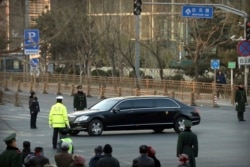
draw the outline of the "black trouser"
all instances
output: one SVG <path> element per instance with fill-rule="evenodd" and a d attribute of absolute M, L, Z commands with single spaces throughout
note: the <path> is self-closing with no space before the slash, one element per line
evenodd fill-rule
<path fill-rule="evenodd" d="M 31 111 L 30 114 L 31 115 L 30 122 L 30 128 L 36 128 L 36 124 L 37 116 L 38 112 Z"/>
<path fill-rule="evenodd" d="M 53 135 L 52 140 L 53 148 L 57 148 L 58 136 L 59 133 L 59 140 L 61 138 L 60 134 L 60 130 L 64 128 L 53 128 Z"/>
<path fill-rule="evenodd" d="M 237 115 L 239 121 L 245 120 L 244 119 L 244 112 L 239 112 L 238 110 Z"/>

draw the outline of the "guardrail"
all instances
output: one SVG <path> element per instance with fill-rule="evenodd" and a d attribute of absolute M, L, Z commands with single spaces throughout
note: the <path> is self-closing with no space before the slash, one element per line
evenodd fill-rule
<path fill-rule="evenodd" d="M 208 83 L 189 81 L 158 80 L 150 79 L 140 79 L 139 82 L 140 88 L 135 87 L 136 83 L 135 78 L 121 77 L 83 77 L 82 85 L 84 90 L 88 96 L 96 96 L 100 98 L 104 98 L 116 96 L 124 96 L 131 95 L 135 96 L 144 95 L 166 95 L 180 100 L 191 105 L 195 104 L 197 100 L 205 100 L 209 101 L 213 104 L 217 89 L 213 83 Z M 3 90 L 7 90 L 11 89 L 17 92 L 24 91 L 28 92 L 33 91 L 44 93 L 66 94 L 73 95 L 76 91 L 75 87 L 80 83 L 79 80 L 80 77 L 76 75 L 43 75 L 38 78 L 34 81 L 31 76 L 20 73 L 12 73 L 6 74 L 8 78 L 0 81 L 0 85 Z M 228 84 L 224 84 L 219 89 L 224 93 L 225 97 L 224 98 L 229 101 L 233 104 L 234 100 L 234 92 L 237 86 L 236 84 L 232 87 Z M 1 72 L 0 77 L 2 78 L 3 74 Z"/>

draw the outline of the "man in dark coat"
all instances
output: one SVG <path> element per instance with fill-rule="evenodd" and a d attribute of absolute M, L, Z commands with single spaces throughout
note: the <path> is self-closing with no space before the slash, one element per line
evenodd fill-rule
<path fill-rule="evenodd" d="M 39 104 L 38 99 L 35 95 L 34 93 L 32 100 L 31 98 L 30 111 L 31 118 L 30 121 L 30 125 L 31 129 L 37 129 L 36 123 L 38 112 L 40 112 L 40 108 Z"/>
<path fill-rule="evenodd" d="M 196 134 L 191 131 L 192 122 L 188 120 L 184 120 L 185 130 L 178 135 L 177 150 L 177 157 L 182 156 L 180 155 L 184 154 L 188 155 L 189 163 L 190 167 L 196 167 L 195 157 L 198 157 L 198 139 Z"/>
<path fill-rule="evenodd" d="M 90 159 L 89 163 L 89 167 L 97 167 L 97 163 L 99 159 L 103 157 L 102 152 L 103 152 L 102 147 L 103 146 L 99 146 L 94 149 L 95 155 Z"/>
<path fill-rule="evenodd" d="M 217 95 L 218 99 L 221 92 L 221 95 L 224 94 L 223 87 L 222 89 L 223 84 L 226 84 L 226 79 L 224 73 L 221 72 L 223 71 L 218 71 L 218 73 L 216 75 L 217 91 Z"/>
<path fill-rule="evenodd" d="M 156 152 L 154 148 L 150 146 L 148 146 L 147 155 L 154 160 L 155 167 L 161 167 L 161 164 L 159 160 L 156 156 Z"/>
<path fill-rule="evenodd" d="M 0 159 L 0 167 L 21 167 L 22 165 L 22 156 L 21 151 L 17 148 L 16 137 L 16 133 L 13 133 L 11 134 L 3 140 L 6 143 L 7 147 L 5 151 L 1 154 Z"/>
<path fill-rule="evenodd" d="M 148 156 L 147 155 L 148 149 L 147 145 L 141 145 L 139 148 L 139 152 L 141 155 L 133 160 L 132 165 L 132 167 L 155 167 L 154 160 Z"/>
<path fill-rule="evenodd" d="M 68 153 L 69 147 L 69 143 L 65 143 L 65 142 L 61 144 L 61 152 L 56 154 L 54 157 L 56 164 L 59 167 L 69 167 L 72 162 L 73 162 L 72 155 Z"/>
<path fill-rule="evenodd" d="M 49 164 L 50 164 L 49 161 L 49 159 L 44 156 L 43 153 L 43 148 L 41 147 L 36 147 L 35 150 L 34 156 L 31 157 L 26 163 L 30 165 L 32 167 L 44 167 L 44 165 Z"/>
<path fill-rule="evenodd" d="M 240 83 L 238 89 L 235 94 L 235 103 L 236 107 L 237 115 L 239 121 L 245 121 L 244 118 L 245 106 L 247 102 L 247 99 L 246 92 L 242 83 Z"/>
<path fill-rule="evenodd" d="M 73 103 L 74 110 L 76 111 L 81 110 L 85 110 L 83 109 L 87 108 L 87 103 L 86 96 L 82 89 L 82 86 L 80 85 L 78 86 L 77 87 L 77 92 L 74 96 Z"/>
<path fill-rule="evenodd" d="M 120 163 L 119 162 L 116 158 L 112 156 L 112 148 L 110 144 L 106 144 L 103 149 L 104 155 L 103 157 L 99 159 L 97 163 L 97 167 L 120 167 Z"/>

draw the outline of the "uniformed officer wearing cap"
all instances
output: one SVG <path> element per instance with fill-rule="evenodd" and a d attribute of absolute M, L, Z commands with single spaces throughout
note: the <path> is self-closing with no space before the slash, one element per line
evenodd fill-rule
<path fill-rule="evenodd" d="M 16 133 L 13 133 L 11 134 L 3 140 L 6 143 L 7 147 L 5 151 L 1 154 L 0 159 L 0 166 L 3 167 L 21 167 L 22 165 L 22 156 L 21 151 L 17 148 L 16 139 Z"/>
<path fill-rule="evenodd" d="M 63 97 L 61 96 L 57 96 L 56 99 L 56 104 L 54 104 L 51 108 L 49 116 L 49 126 L 54 128 L 53 132 L 52 143 L 54 149 L 58 148 L 57 147 L 58 135 L 61 130 L 67 127 L 70 128 L 68 117 L 67 109 L 65 105 L 62 103 Z"/>
<path fill-rule="evenodd" d="M 73 102 L 73 106 L 75 111 L 81 110 L 85 110 L 83 109 L 87 108 L 87 104 L 86 95 L 83 91 L 82 89 L 82 85 L 78 85 L 80 86 L 77 86 L 77 92 L 74 96 Z"/>
<path fill-rule="evenodd" d="M 191 167 L 195 167 L 196 166 L 195 157 L 198 157 L 198 139 L 196 134 L 191 131 L 192 122 L 189 120 L 185 120 L 184 122 L 185 130 L 178 135 L 177 150 L 177 157 L 179 157 L 183 154 L 189 155 L 188 156 L 189 160 L 189 164 Z"/>

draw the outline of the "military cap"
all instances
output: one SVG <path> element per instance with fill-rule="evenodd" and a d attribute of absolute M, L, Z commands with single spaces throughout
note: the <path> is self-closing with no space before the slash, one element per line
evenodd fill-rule
<path fill-rule="evenodd" d="M 61 99 L 62 101 L 63 97 L 64 96 L 57 96 L 56 99 Z"/>
<path fill-rule="evenodd" d="M 78 89 L 82 89 L 82 85 L 78 85 L 77 88 Z"/>
<path fill-rule="evenodd" d="M 189 120 L 185 120 L 184 123 L 185 127 L 191 127 L 192 126 L 192 122 Z"/>
<path fill-rule="evenodd" d="M 15 140 L 16 136 L 16 133 L 13 133 L 11 134 L 3 140 L 3 141 L 7 142 L 13 140 Z"/>

